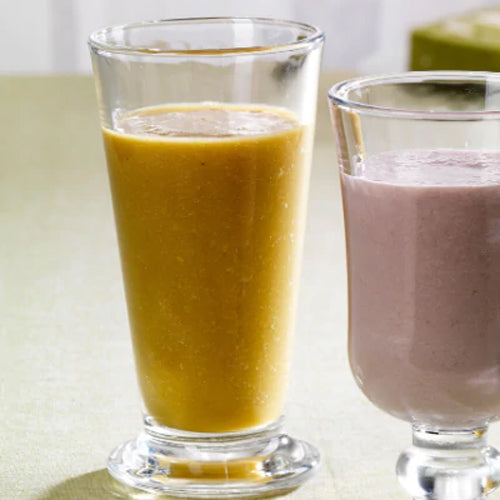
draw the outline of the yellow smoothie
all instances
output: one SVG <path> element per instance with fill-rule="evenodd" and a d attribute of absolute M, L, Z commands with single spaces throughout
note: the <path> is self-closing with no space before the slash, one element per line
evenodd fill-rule
<path fill-rule="evenodd" d="M 114 130 L 103 129 L 138 378 L 146 413 L 162 425 L 195 432 L 230 432 L 267 424 L 277 419 L 282 413 L 287 385 L 310 159 L 310 132 L 290 113 L 276 108 L 206 104 L 197 106 L 145 108 L 126 115 L 115 123 Z"/>

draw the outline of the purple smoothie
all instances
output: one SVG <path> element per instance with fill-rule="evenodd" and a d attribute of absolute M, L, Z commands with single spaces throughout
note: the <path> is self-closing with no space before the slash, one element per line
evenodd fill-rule
<path fill-rule="evenodd" d="M 500 151 L 419 150 L 390 152 L 377 155 L 358 165 L 354 176 L 341 173 L 346 227 L 349 286 L 349 353 L 352 371 L 360 387 L 371 401 L 386 411 L 402 419 L 446 429 L 477 426 L 500 417 Z"/>

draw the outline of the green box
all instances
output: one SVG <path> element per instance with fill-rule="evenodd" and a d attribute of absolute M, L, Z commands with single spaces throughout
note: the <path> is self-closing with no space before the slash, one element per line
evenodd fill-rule
<path fill-rule="evenodd" d="M 500 71 L 500 8 L 487 8 L 444 20 L 437 23 L 413 30 L 411 34 L 410 69 L 423 71 L 432 70 L 465 70 Z"/>

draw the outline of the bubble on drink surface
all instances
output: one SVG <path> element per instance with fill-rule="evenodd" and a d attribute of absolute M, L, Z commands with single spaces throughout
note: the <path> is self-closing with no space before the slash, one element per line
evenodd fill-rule
<path fill-rule="evenodd" d="M 391 151 L 373 155 L 364 160 L 362 167 L 357 170 L 358 176 L 376 182 L 385 182 L 398 185 L 441 186 L 465 186 L 496 185 L 500 184 L 500 150 L 463 150 L 439 149 L 437 150 L 415 150 Z"/>
<path fill-rule="evenodd" d="M 266 134 L 291 129 L 297 126 L 297 122 L 291 113 L 271 110 L 267 108 L 242 108 L 234 106 L 208 105 L 201 106 L 172 107 L 156 108 L 152 110 L 145 109 L 123 116 L 117 123 L 117 130 L 125 133 L 158 137 L 189 138 L 198 137 L 215 138 L 253 136 Z"/>

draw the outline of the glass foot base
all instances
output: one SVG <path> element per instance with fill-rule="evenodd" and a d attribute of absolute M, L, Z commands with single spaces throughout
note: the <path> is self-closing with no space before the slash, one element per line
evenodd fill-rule
<path fill-rule="evenodd" d="M 409 494 L 416 500 L 478 500 L 483 499 L 500 485 L 500 454 L 493 448 L 486 445 L 486 427 L 467 430 L 451 431 L 431 430 L 420 427 L 414 426 L 413 431 L 413 446 L 402 453 L 397 461 L 396 470 L 399 481 Z"/>
<path fill-rule="evenodd" d="M 253 432 L 220 434 L 201 434 L 175 431 L 152 424 L 146 418 L 146 430 L 135 440 L 128 441 L 120 445 L 113 451 L 108 460 L 108 470 L 114 478 L 130 486 L 144 490 L 187 498 L 215 498 L 248 497 L 292 490 L 307 480 L 319 465 L 319 452 L 308 443 L 294 439 L 281 432 L 281 421 L 258 429 Z"/>

